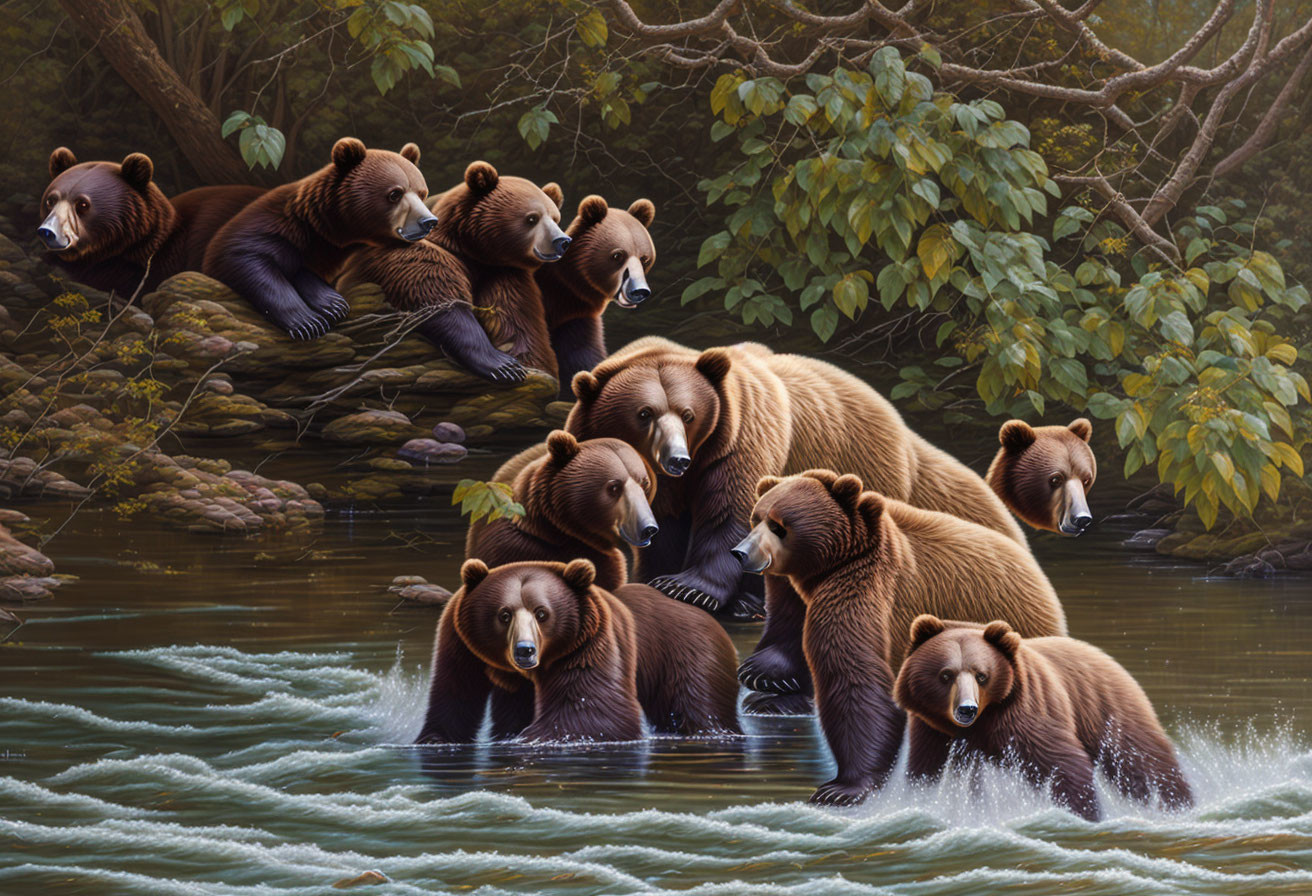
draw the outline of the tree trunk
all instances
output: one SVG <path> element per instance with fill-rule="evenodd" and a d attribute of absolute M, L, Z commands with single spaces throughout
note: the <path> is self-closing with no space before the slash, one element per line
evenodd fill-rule
<path fill-rule="evenodd" d="M 178 73 L 166 63 L 138 17 L 125 0 L 60 0 L 60 4 L 74 24 L 95 43 L 105 58 L 133 89 L 149 104 L 165 125 L 190 165 L 205 182 L 213 184 L 254 182 L 256 178 L 235 149 L 221 138 L 219 121 L 206 105 L 187 87 Z"/>

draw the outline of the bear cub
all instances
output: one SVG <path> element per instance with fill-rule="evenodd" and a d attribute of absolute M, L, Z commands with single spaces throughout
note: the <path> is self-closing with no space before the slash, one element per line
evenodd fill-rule
<path fill-rule="evenodd" d="M 1193 798 L 1172 746 L 1143 690 L 1122 666 L 1093 645 L 1066 637 L 1023 638 L 1004 621 L 981 625 L 944 621 L 932 615 L 920 615 L 911 624 L 909 653 L 896 682 L 895 699 L 910 715 L 908 774 L 922 779 L 939 776 L 955 746 L 965 756 L 1018 760 L 1023 773 L 1037 786 L 1048 784 L 1055 799 L 1085 819 L 1096 821 L 1102 816 L 1094 780 L 1096 767 L 1127 797 L 1147 804 L 1156 795 L 1168 809 L 1191 807 Z"/>

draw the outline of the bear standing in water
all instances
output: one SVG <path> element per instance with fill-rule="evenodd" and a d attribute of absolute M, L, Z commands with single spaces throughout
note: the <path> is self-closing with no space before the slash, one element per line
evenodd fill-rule
<path fill-rule="evenodd" d="M 1097 767 L 1125 796 L 1148 803 L 1156 793 L 1168 809 L 1191 807 L 1193 799 L 1169 738 L 1164 733 L 1148 698 L 1128 672 L 1104 652 L 1084 642 L 1064 637 L 1021 638 L 1007 622 L 995 621 L 983 626 L 942 620 L 932 615 L 921 615 L 910 626 L 910 648 L 896 682 L 895 699 L 910 715 L 908 772 L 912 777 L 933 779 L 939 777 L 955 745 L 965 746 L 963 758 L 1014 759 L 1035 786 L 1050 785 L 1054 798 L 1082 817 L 1095 822 L 1102 816 L 1093 778 Z"/>
<path fill-rule="evenodd" d="M 40 204 L 42 219 L 37 232 L 47 251 L 46 258 L 82 283 L 126 297 L 155 289 L 164 279 L 185 270 L 201 270 L 206 247 L 215 232 L 237 212 L 265 192 L 260 187 L 238 185 L 205 187 L 185 192 L 170 201 L 153 181 L 154 166 L 149 156 L 134 152 L 118 163 L 100 161 L 79 163 L 71 150 L 59 146 L 50 156 L 48 167 L 52 180 L 44 192 Z"/>
<path fill-rule="evenodd" d="M 1086 418 L 1078 418 L 1066 426 L 1031 426 L 1020 419 L 1005 422 L 999 432 L 1000 448 L 986 473 L 986 481 L 998 496 L 1021 520 L 1038 529 L 1057 532 L 1069 536 L 1079 536 L 1093 521 L 1086 498 L 1097 476 L 1096 460 L 1089 444 L 1092 433 L 1091 423 Z"/>
<path fill-rule="evenodd" d="M 271 190 L 245 208 L 217 232 L 205 253 L 204 272 L 229 286 L 285 332 L 297 339 L 316 339 L 349 313 L 349 304 L 330 284 L 335 281 L 350 250 L 362 246 L 396 246 L 420 240 L 438 223 L 423 201 L 428 189 L 416 165 L 421 155 L 415 144 L 407 144 L 400 153 L 368 149 L 356 138 L 341 138 L 332 149 L 332 163 L 308 177 Z"/>

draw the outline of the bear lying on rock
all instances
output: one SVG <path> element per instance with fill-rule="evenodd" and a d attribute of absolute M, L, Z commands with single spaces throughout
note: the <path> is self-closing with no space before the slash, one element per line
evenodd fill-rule
<path fill-rule="evenodd" d="M 530 742 L 634 740 L 642 736 L 644 715 L 653 731 L 691 735 L 740 733 L 736 712 L 735 650 L 727 635 L 713 619 L 689 606 L 674 605 L 657 591 L 637 584 L 610 592 L 596 586 L 594 565 L 580 558 L 567 564 L 525 562 L 506 564 L 491 570 L 480 560 L 470 558 L 461 568 L 462 585 L 447 605 L 438 624 L 428 710 L 418 743 L 461 743 L 475 740 L 491 696 L 493 738 L 519 737 Z"/>
<path fill-rule="evenodd" d="M 910 648 L 894 687 L 897 703 L 910 714 L 908 773 L 916 778 L 938 778 L 956 746 L 958 759 L 980 756 L 991 760 L 1012 759 L 1036 786 L 1049 786 L 1055 799 L 1085 819 L 1096 821 L 1102 816 L 1093 776 L 1098 768 L 1123 795 L 1144 803 L 1157 796 L 1168 809 L 1191 807 L 1193 799 L 1170 740 L 1166 736 L 1145 693 L 1125 669 L 1097 647 L 1066 637 L 1021 637 L 1007 622 L 995 621 L 983 626 L 942 620 L 933 615 L 921 615 L 910 626 Z"/>

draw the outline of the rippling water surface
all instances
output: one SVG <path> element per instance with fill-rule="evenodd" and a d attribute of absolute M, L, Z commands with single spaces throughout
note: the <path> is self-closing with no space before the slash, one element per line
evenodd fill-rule
<path fill-rule="evenodd" d="M 1308 646 L 1312 580 L 1209 581 L 1196 569 L 1128 556 L 1116 547 L 1124 533 L 1106 525 L 1078 542 L 1038 536 L 1034 545 L 1065 603 L 1073 633 L 1106 648 L 1142 682 L 1181 751 L 1200 806 L 1177 816 L 1125 804 L 1103 790 L 1107 819 L 1092 825 L 1056 808 L 1002 772 L 986 771 L 973 787 L 959 774 L 928 790 L 911 787 L 899 771 L 885 790 L 854 811 L 814 810 L 804 800 L 833 768 L 811 719 L 751 719 L 746 738 L 531 750 L 507 745 L 418 749 L 405 746 L 421 723 L 434 611 L 393 606 L 381 589 L 395 574 L 419 573 L 448 584 L 456 578 L 462 537 L 445 505 L 414 517 L 337 516 L 313 545 L 221 541 L 158 531 L 83 512 L 54 545 L 61 571 L 80 575 L 0 649 L 0 893 L 323 894 L 337 881 L 377 869 L 390 881 L 360 889 L 370 893 L 734 894 L 1312 894 L 1312 729 Z M 758 631 L 743 625 L 733 632 L 740 651 L 749 651 Z"/>

